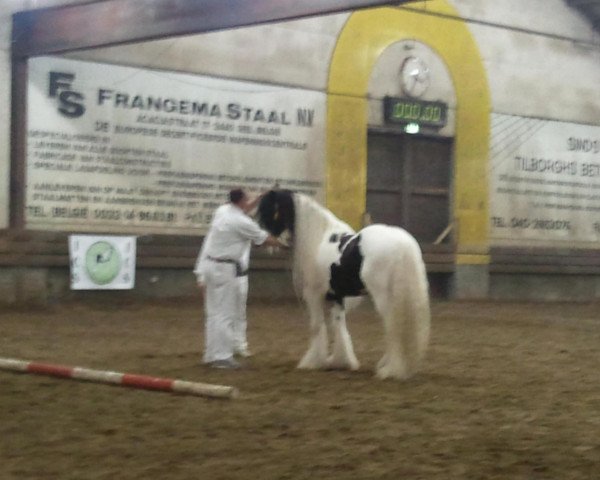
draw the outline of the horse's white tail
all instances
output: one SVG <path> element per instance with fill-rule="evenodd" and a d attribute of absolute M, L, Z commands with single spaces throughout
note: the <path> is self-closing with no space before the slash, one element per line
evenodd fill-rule
<path fill-rule="evenodd" d="M 386 331 L 386 351 L 377 368 L 377 377 L 382 378 L 393 378 L 406 379 L 415 374 L 422 362 L 429 342 L 430 324 L 430 313 L 428 284 L 426 270 L 418 244 L 414 243 L 397 257 L 391 269 L 388 298 L 383 305 L 378 305 L 378 309 L 383 317 Z"/>

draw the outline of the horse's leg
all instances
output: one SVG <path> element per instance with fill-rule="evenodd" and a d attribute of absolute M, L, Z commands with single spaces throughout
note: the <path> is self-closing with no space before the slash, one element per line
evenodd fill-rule
<path fill-rule="evenodd" d="M 327 332 L 327 328 L 324 319 L 324 299 L 319 295 L 311 293 L 305 295 L 307 306 L 309 310 L 310 320 L 310 335 L 309 348 L 299 363 L 297 368 L 304 369 L 315 369 L 324 368 L 327 364 L 328 337 Z"/>
<path fill-rule="evenodd" d="M 389 378 L 406 379 L 409 375 L 408 369 L 405 361 L 404 350 L 402 340 L 404 319 L 397 316 L 402 314 L 394 306 L 394 298 L 390 296 L 385 292 L 373 292 L 372 297 L 376 308 L 383 320 L 385 335 L 385 348 L 384 353 L 377 365 L 376 372 L 376 376 L 381 379 Z"/>
<path fill-rule="evenodd" d="M 328 360 L 329 368 L 342 369 L 358 370 L 360 366 L 353 349 L 352 341 L 346 325 L 346 317 L 344 308 L 336 302 L 331 310 L 331 322 L 333 330 L 333 341 L 332 354 Z"/>
<path fill-rule="evenodd" d="M 424 355 L 429 336 L 429 304 L 425 269 L 419 256 L 419 252 L 407 252 L 404 257 L 391 264 L 387 275 L 380 274 L 379 279 L 388 278 L 387 284 L 375 281 L 368 287 L 376 307 L 384 322 L 386 347 L 384 355 L 377 365 L 377 376 L 382 379 L 387 378 L 407 379 L 415 373 Z"/>

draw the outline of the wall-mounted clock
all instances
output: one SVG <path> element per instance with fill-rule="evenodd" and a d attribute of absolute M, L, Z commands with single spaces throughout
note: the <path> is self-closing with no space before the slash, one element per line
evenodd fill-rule
<path fill-rule="evenodd" d="M 422 96 L 427 90 L 430 84 L 430 72 L 428 67 L 424 61 L 418 57 L 414 56 L 408 56 L 403 62 L 400 69 L 401 83 L 402 90 L 408 97 L 418 98 Z"/>

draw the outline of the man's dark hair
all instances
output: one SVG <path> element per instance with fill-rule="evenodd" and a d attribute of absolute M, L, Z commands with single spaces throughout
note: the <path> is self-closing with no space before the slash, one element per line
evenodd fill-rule
<path fill-rule="evenodd" d="M 238 189 L 234 189 L 229 192 L 229 201 L 234 204 L 238 204 L 245 196 L 245 193 L 243 189 L 239 188 Z"/>

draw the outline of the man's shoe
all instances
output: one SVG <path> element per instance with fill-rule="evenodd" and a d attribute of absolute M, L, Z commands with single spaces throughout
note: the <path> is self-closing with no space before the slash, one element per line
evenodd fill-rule
<path fill-rule="evenodd" d="M 229 359 L 218 360 L 211 362 L 208 364 L 211 368 L 226 369 L 237 369 L 241 368 L 241 366 L 237 361 L 232 358 L 227 358 Z"/>
<path fill-rule="evenodd" d="M 247 349 L 241 349 L 235 351 L 235 355 L 241 358 L 248 358 L 252 356 L 252 353 Z"/>

